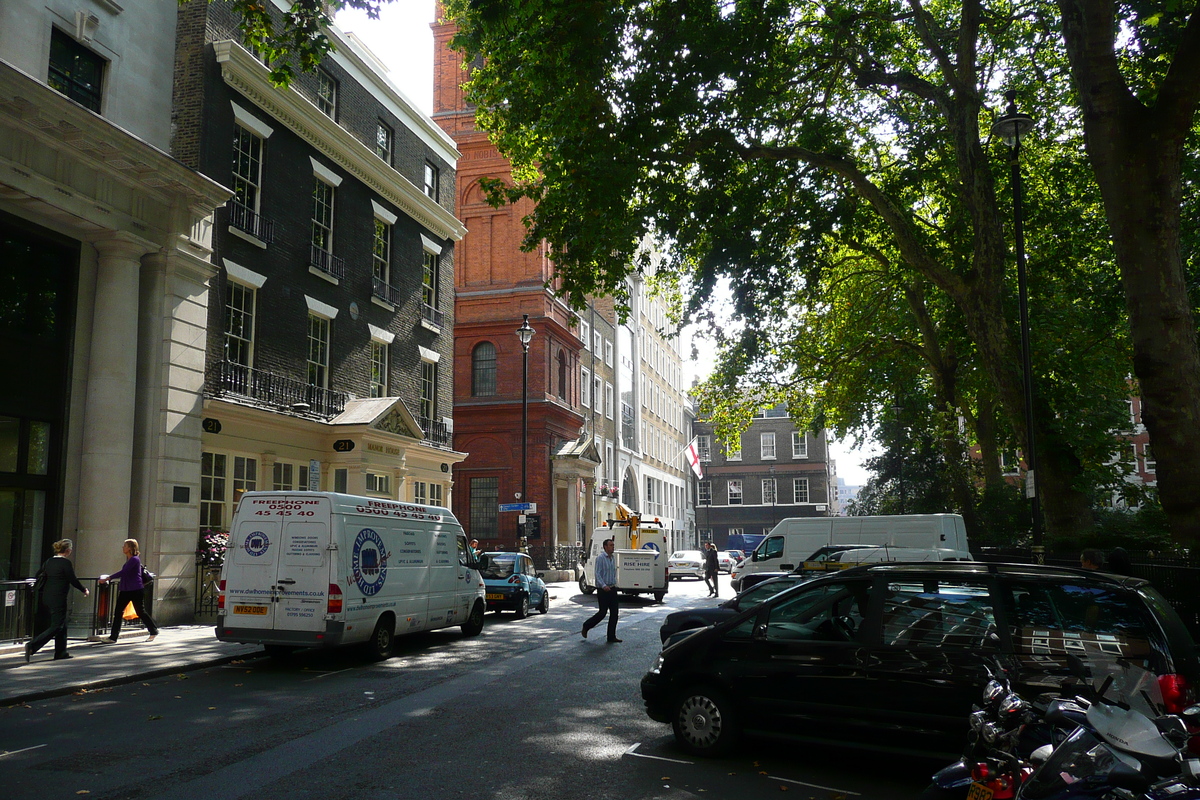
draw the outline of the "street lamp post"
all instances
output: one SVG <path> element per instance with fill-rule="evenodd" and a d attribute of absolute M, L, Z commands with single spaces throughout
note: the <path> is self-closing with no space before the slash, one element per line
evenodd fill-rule
<path fill-rule="evenodd" d="M 521 470 L 521 491 L 517 499 L 523 502 L 527 502 L 528 411 L 528 361 L 529 345 L 535 332 L 528 322 L 528 314 L 524 314 L 521 327 L 516 330 L 516 334 L 522 346 L 522 447 Z M 524 532 L 523 525 L 518 532 L 518 540 L 523 537 Z"/>
<path fill-rule="evenodd" d="M 897 458 L 897 475 L 899 499 L 899 515 L 905 515 L 905 499 L 904 472 L 903 466 L 904 458 L 904 445 L 908 443 L 905 441 L 901 441 L 898 435 L 896 448 Z M 906 431 L 900 420 L 900 416 L 902 412 L 902 407 L 898 404 L 894 404 L 892 408 L 896 423 L 898 432 L 903 435 Z"/>
<path fill-rule="evenodd" d="M 1033 380 L 1031 364 L 1026 260 L 1023 224 L 1023 188 L 1020 167 L 1020 139 L 1034 127 L 1034 121 L 1029 115 L 1018 112 L 1015 103 L 1016 91 L 1010 90 L 1005 93 L 1008 104 L 1006 111 L 992 126 L 992 133 L 1001 138 L 1010 149 L 1010 159 L 1014 214 L 1014 234 L 1018 280 L 1021 351 L 1023 378 L 1024 410 L 1026 429 L 1026 495 L 1031 499 L 1032 535 L 1032 546 L 1035 562 L 1044 563 L 1044 554 L 1040 507 L 1036 478 L 1036 456 L 1033 402 Z"/>

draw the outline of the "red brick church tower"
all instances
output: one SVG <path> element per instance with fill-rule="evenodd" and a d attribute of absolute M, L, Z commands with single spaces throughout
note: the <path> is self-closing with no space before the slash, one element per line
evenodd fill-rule
<path fill-rule="evenodd" d="M 595 464 L 593 448 L 579 440 L 584 419 L 578 405 L 581 342 L 574 327 L 574 314 L 544 287 L 554 278 L 552 265 L 542 252 L 523 252 L 520 247 L 525 231 L 521 218 L 532 210 L 527 203 L 495 209 L 486 202 L 478 181 L 483 177 L 510 179 L 510 166 L 475 123 L 474 108 L 465 101 L 462 85 L 468 78 L 460 54 L 449 47 L 457 26 L 439 21 L 433 24 L 435 44 L 433 119 L 454 139 L 461 154 L 456 181 L 457 211 L 469 232 L 455 247 L 454 447 L 469 457 L 454 468 L 454 512 L 471 536 L 478 537 L 486 549 L 513 549 L 518 537 L 517 513 L 497 512 L 497 505 L 516 502 L 522 479 L 522 346 L 516 333 L 526 313 L 535 332 L 528 352 L 528 421 L 527 502 L 536 503 L 541 536 L 529 545 L 573 544 L 580 539 L 584 480 L 591 484 Z M 439 1 L 438 20 L 445 13 Z"/>

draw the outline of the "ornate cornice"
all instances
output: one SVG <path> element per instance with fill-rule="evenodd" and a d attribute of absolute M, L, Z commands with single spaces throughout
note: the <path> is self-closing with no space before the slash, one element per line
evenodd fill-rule
<path fill-rule="evenodd" d="M 439 237 L 461 240 L 467 229 L 456 217 L 428 197 L 414 184 L 379 158 L 364 144 L 326 115 L 293 88 L 277 89 L 268 81 L 269 69 L 233 40 L 222 40 L 213 43 L 223 80 L 260 108 L 284 125 L 370 188 Z"/>

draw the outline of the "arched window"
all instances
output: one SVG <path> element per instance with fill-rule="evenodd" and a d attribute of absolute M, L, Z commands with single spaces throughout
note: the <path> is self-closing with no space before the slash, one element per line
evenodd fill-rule
<path fill-rule="evenodd" d="M 558 365 L 558 397 L 563 400 L 567 400 L 567 358 L 564 350 L 560 350 L 557 357 Z"/>
<path fill-rule="evenodd" d="M 496 350 L 493 344 L 485 341 L 477 344 L 472 353 L 472 396 L 492 396 L 496 394 Z"/>

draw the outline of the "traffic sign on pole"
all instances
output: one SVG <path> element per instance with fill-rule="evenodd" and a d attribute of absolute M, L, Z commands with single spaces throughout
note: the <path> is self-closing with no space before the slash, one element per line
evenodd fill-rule
<path fill-rule="evenodd" d="M 537 503 L 511 503 L 509 504 L 499 504 L 499 512 L 514 512 L 537 513 Z"/>

